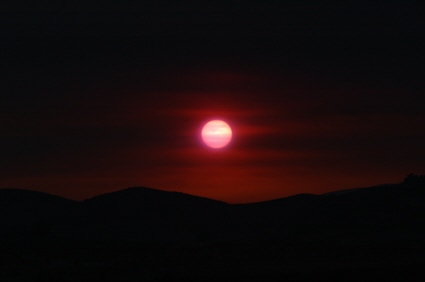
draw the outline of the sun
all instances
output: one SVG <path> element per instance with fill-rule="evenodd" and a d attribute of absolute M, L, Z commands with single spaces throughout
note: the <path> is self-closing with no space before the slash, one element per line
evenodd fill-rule
<path fill-rule="evenodd" d="M 215 149 L 222 148 L 229 144 L 232 138 L 232 131 L 229 125 L 225 122 L 221 120 L 213 120 L 206 123 L 203 128 L 201 133 L 204 143 L 208 146 Z"/>

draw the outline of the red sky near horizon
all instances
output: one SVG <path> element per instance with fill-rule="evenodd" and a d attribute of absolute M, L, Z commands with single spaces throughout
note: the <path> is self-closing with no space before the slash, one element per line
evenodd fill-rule
<path fill-rule="evenodd" d="M 391 112 L 366 112 L 358 93 L 367 91 L 370 99 L 382 97 L 384 89 L 372 90 L 359 88 L 344 89 L 316 82 L 306 82 L 271 74 L 262 74 L 202 69 L 189 72 L 182 71 L 165 73 L 149 78 L 156 85 L 147 87 L 136 80 L 112 88 L 108 85 L 69 90 L 69 101 L 63 100 L 59 110 L 29 113 L 25 124 L 20 132 L 22 138 L 31 138 L 35 142 L 53 143 L 33 158 L 9 166 L 10 173 L 2 181 L 2 186 L 39 190 L 79 200 L 103 193 L 136 186 L 142 186 L 197 195 L 234 203 L 255 202 L 303 193 L 322 193 L 345 188 L 362 187 L 378 184 L 400 182 L 406 173 L 420 171 L 424 167 L 420 161 L 425 152 L 407 136 L 421 136 L 422 115 Z M 208 148 L 201 140 L 201 127 L 211 119 L 222 119 L 232 127 L 233 139 L 229 145 L 221 149 Z M 107 93 L 105 100 L 83 99 L 88 92 Z M 413 157 L 409 154 L 415 145 L 419 155 Z M 397 102 L 389 101 L 387 107 L 396 106 Z M 74 107 L 79 107 L 78 115 L 73 115 Z M 373 102 L 369 102 L 368 107 L 374 107 Z"/>
<path fill-rule="evenodd" d="M 249 1 L 244 6 L 220 3 L 215 7 L 200 5 L 170 5 L 106 4 L 102 9 L 87 10 L 45 3 L 36 8 L 18 7 L 24 13 L 6 13 L 0 18 L 2 43 L 0 114 L 0 188 L 19 188 L 36 190 L 80 200 L 104 193 L 139 186 L 187 193 L 234 203 L 255 202 L 303 193 L 323 193 L 336 190 L 399 182 L 409 173 L 423 174 L 425 170 L 425 113 L 425 88 L 422 71 L 425 62 L 423 34 L 424 19 L 420 9 L 399 3 L 388 5 L 333 6 L 279 2 L 267 6 Z M 210 149 L 201 140 L 201 129 L 206 122 L 215 119 L 224 120 L 232 127 L 232 141 L 224 149 Z"/>

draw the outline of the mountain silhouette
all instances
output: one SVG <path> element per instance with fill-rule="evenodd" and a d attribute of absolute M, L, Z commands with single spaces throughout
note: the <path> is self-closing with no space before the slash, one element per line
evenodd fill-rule
<path fill-rule="evenodd" d="M 14 189 L 0 189 L 1 220 L 2 230 L 14 229 L 29 230 L 38 224 L 50 225 L 56 231 L 55 236 L 62 237 L 146 240 L 249 240 L 291 239 L 302 240 L 307 232 L 311 242 L 316 237 L 323 241 L 323 234 L 337 229 L 346 231 L 347 236 L 357 233 L 374 240 L 384 238 L 414 242 L 422 238 L 421 222 L 425 219 L 425 185 L 409 176 L 402 183 L 390 185 L 382 185 L 365 188 L 342 190 L 321 195 L 303 194 L 262 202 L 245 204 L 228 204 L 224 202 L 177 192 L 171 192 L 142 187 L 135 187 L 101 195 L 79 202 L 39 192 Z M 389 238 L 388 228 L 392 230 L 393 238 Z M 1 236 L 6 236 L 5 230 Z"/>
<path fill-rule="evenodd" d="M 78 212 L 80 208 L 79 202 L 46 193 L 20 189 L 0 189 L 0 238 L 17 238 L 29 236 L 29 234 L 34 235 L 34 233 L 43 232 L 53 226 L 60 226 L 70 224 Z"/>
<path fill-rule="evenodd" d="M 142 187 L 134 187 L 123 190 L 97 196 L 81 203 L 84 210 L 86 222 L 93 226 L 94 225 L 111 230 L 120 238 L 124 237 L 136 239 L 145 238 L 149 238 L 152 240 L 171 240 L 182 239 L 193 240 L 200 236 L 205 228 L 214 229 L 214 224 L 220 221 L 224 217 L 228 204 L 218 201 L 210 199 L 186 194 L 178 192 L 170 192 Z"/>
<path fill-rule="evenodd" d="M 164 191 L 142 187 L 135 187 L 101 195 L 79 202 L 39 192 L 15 189 L 0 189 L 0 261 L 8 267 L 0 275 L 1 281 L 26 281 L 41 273 L 47 278 L 39 281 L 91 281 L 95 280 L 110 281 L 168 281 L 178 277 L 182 281 L 205 281 L 206 277 L 215 277 L 207 281 L 217 281 L 232 277 L 261 281 L 268 276 L 270 281 L 309 281 L 334 277 L 339 281 L 358 281 L 366 277 L 381 277 L 386 274 L 401 278 L 407 274 L 425 278 L 421 271 L 425 265 L 425 185 L 423 176 L 409 175 L 401 183 L 336 191 L 320 195 L 302 194 L 262 202 L 243 204 L 232 204 L 182 193 Z M 20 277 L 26 273 L 28 277 Z"/>

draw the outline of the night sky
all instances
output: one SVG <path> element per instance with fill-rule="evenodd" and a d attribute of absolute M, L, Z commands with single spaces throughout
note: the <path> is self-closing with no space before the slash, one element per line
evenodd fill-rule
<path fill-rule="evenodd" d="M 420 174 L 425 173 L 425 27 L 424 8 L 406 1 L 381 1 L 387 4 L 370 3 L 319 5 L 312 1 L 279 1 L 264 3 L 253 1 L 217 1 L 209 5 L 191 1 L 122 1 L 112 2 L 45 1 L 33 5 L 12 4 L 0 8 L 0 188 L 20 188 L 41 191 L 79 200 L 129 187 L 142 186 L 197 195 L 234 203 L 261 201 L 301 193 L 322 193 L 334 190 L 400 182 L 409 172 Z M 203 125 L 211 119 L 223 119 L 233 129 L 233 139 L 226 148 L 212 149 L 203 144 L 200 134 Z"/>

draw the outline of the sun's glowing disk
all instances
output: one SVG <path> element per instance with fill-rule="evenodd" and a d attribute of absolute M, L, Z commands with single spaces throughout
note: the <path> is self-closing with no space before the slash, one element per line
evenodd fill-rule
<path fill-rule="evenodd" d="M 212 148 L 221 148 L 227 145 L 230 141 L 232 137 L 232 131 L 230 127 L 226 122 L 219 120 L 213 120 L 204 125 L 202 132 L 202 139 L 206 145 Z"/>

